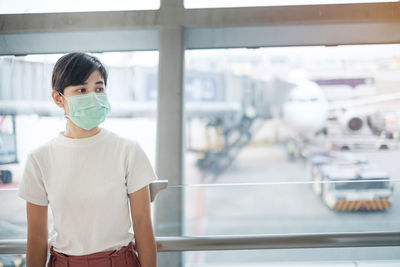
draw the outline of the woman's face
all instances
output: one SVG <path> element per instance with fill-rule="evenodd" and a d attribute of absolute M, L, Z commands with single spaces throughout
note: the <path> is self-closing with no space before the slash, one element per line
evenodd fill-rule
<path fill-rule="evenodd" d="M 67 98 L 71 96 L 78 95 L 87 94 L 92 92 L 99 93 L 105 93 L 105 86 L 104 79 L 101 75 L 101 74 L 98 70 L 94 70 L 90 75 L 86 81 L 81 85 L 79 85 L 69 86 L 64 89 L 64 96 Z M 67 102 L 61 95 L 60 97 L 60 101 L 62 105 L 57 104 L 65 109 L 65 114 L 69 114 L 69 107 Z"/>

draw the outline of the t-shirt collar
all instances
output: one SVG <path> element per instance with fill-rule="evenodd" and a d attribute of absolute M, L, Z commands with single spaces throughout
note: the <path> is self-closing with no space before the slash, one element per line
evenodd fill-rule
<path fill-rule="evenodd" d="M 63 131 L 60 131 L 58 137 L 57 135 L 56 141 L 61 144 L 71 146 L 84 146 L 92 144 L 98 141 L 104 137 L 107 133 L 108 132 L 105 128 L 100 128 L 100 131 L 94 135 L 89 137 L 81 138 L 73 138 L 67 137 L 65 136 Z"/>

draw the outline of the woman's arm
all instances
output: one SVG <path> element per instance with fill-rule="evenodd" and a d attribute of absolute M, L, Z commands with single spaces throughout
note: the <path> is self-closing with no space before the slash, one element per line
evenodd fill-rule
<path fill-rule="evenodd" d="M 28 231 L 27 244 L 26 267 L 44 267 L 46 263 L 47 257 L 48 233 L 48 206 L 41 206 L 27 202 L 26 208 L 27 214 Z"/>
<path fill-rule="evenodd" d="M 139 260 L 142 267 L 156 267 L 157 250 L 154 235 L 151 220 L 150 207 L 150 203 L 149 190 L 147 185 L 141 189 L 133 193 L 129 194 L 132 219 L 136 245 L 138 252 L 139 256 Z"/>

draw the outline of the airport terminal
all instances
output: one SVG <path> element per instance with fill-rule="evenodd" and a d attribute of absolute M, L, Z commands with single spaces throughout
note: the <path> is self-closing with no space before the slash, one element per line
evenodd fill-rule
<path fill-rule="evenodd" d="M 0 0 L 0 267 L 34 267 L 38 249 L 33 246 L 33 236 L 45 236 L 41 259 L 44 266 L 84 266 L 237 267 L 303 267 L 307 266 L 336 267 L 400 267 L 400 42 L 400 2 L 396 0 L 232 0 L 62 1 Z M 66 55 L 78 55 L 87 59 L 95 66 L 79 77 L 77 60 L 69 71 L 83 81 L 78 83 L 60 79 L 65 85 L 58 90 L 56 71 L 59 66 L 67 66 Z M 107 265 L 89 262 L 89 254 L 109 252 L 120 257 L 125 219 L 128 225 L 126 231 L 136 264 L 125 257 L 123 265 L 107 254 Z M 51 151 L 41 163 L 37 157 L 46 147 L 53 149 L 57 144 L 64 146 L 62 163 Z M 108 135 L 133 146 L 105 146 L 95 140 Z M 101 120 L 86 128 L 83 114 L 88 114 L 87 121 L 103 115 Z M 144 244 L 151 246 L 154 237 L 154 262 Z M 96 105 L 96 116 L 90 112 L 89 96 Z M 117 212 L 122 206 L 128 217 L 119 218 Z M 138 229 L 152 229 L 153 236 L 142 234 Z M 43 200 L 34 195 L 38 188 L 42 190 Z M 70 137 L 71 129 L 85 135 Z M 86 256 L 84 265 L 73 261 Z M 116 232 L 119 242 L 110 246 Z M 124 194 L 111 195 L 118 187 Z M 33 210 L 42 216 L 34 221 Z M 46 229 L 41 235 L 31 229 Z M 111 203 L 124 203 L 113 209 Z M 82 152 L 73 151 L 78 143 Z M 59 103 L 68 102 L 68 109 Z M 64 170 L 56 170 L 59 163 Z"/>

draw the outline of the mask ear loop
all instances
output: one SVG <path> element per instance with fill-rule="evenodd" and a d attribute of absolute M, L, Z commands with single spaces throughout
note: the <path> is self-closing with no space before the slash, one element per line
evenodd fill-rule
<path fill-rule="evenodd" d="M 63 98 L 67 101 L 68 105 L 69 105 L 68 101 L 64 95 L 59 91 L 58 90 L 58 94 L 63 97 L 65 97 Z M 68 114 L 64 113 L 64 117 L 67 118 L 69 117 L 70 118 Z"/>

